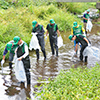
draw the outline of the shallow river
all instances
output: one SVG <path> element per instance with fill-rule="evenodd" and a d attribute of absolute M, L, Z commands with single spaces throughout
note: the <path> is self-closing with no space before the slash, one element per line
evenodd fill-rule
<path fill-rule="evenodd" d="M 78 61 L 79 58 L 77 57 L 73 57 L 74 50 L 73 43 L 69 41 L 68 37 L 70 33 L 71 32 L 67 32 L 65 33 L 61 33 L 61 37 L 62 35 L 64 45 L 59 50 L 59 56 L 57 59 L 56 57 L 51 55 L 51 51 L 49 43 L 49 40 L 47 39 L 45 44 L 47 56 L 47 60 L 46 61 L 42 60 L 44 59 L 42 54 L 40 51 L 40 59 L 37 63 L 36 59 L 36 55 L 34 51 L 32 51 L 30 52 L 31 66 L 31 86 L 29 87 L 27 87 L 25 83 L 25 87 L 21 86 L 20 85 L 17 81 L 14 75 L 14 70 L 10 70 L 8 65 L 8 61 L 6 61 L 5 65 L 4 63 L 3 74 L 2 76 L 1 72 L 2 74 L 2 70 L 0 68 L 0 100 L 27 100 L 26 98 L 28 97 L 32 99 L 30 100 L 35 100 L 34 97 L 35 93 L 34 95 L 33 91 L 38 91 L 35 85 L 39 85 L 44 82 L 42 80 L 46 79 L 45 80 L 45 82 L 48 82 L 47 78 L 52 78 L 52 79 L 56 77 L 59 73 L 61 69 L 66 70 L 72 67 L 73 65 L 76 69 L 76 67 L 85 66 L 89 68 L 95 66 L 96 62 L 100 62 L 96 59 L 92 58 L 88 58 L 88 62 L 87 63 L 81 62 Z M 88 32 L 88 35 L 87 35 L 92 44 L 92 46 L 94 46 L 100 49 L 100 26 L 96 25 L 94 25 L 91 32 L 92 33 Z M 40 83 L 39 81 L 38 83 L 38 79 L 41 79 Z M 79 50 L 78 53 L 79 55 Z M 79 48 L 80 50 L 80 47 Z M 14 68 L 14 65 L 13 66 Z"/>

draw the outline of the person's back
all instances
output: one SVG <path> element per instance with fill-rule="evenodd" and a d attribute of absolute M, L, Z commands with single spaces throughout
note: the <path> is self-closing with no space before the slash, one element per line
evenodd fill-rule
<path fill-rule="evenodd" d="M 26 44 L 27 46 L 26 42 L 22 41 L 22 45 L 19 47 L 17 51 L 18 51 L 17 54 L 18 59 L 19 57 L 24 55 L 25 53 L 25 48 L 24 50 L 25 46 Z M 29 55 L 28 54 L 28 56 L 29 56 Z"/>
<path fill-rule="evenodd" d="M 87 44 L 86 40 L 84 40 L 84 36 L 88 41 L 90 40 L 83 35 L 78 34 L 80 35 L 76 35 L 76 43 L 80 42 L 82 46 L 88 46 L 88 42 Z"/>

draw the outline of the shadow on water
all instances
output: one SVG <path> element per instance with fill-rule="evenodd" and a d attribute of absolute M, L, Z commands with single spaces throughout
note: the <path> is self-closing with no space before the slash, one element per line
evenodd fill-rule
<path fill-rule="evenodd" d="M 27 100 L 27 96 L 29 98 L 31 98 L 31 100 L 35 100 L 34 96 L 33 91 L 38 91 L 38 90 L 35 86 L 35 85 L 39 86 L 42 83 L 44 83 L 43 79 L 44 80 L 45 78 L 45 82 L 49 83 L 48 82 L 48 78 L 54 79 L 59 73 L 61 69 L 66 70 L 72 67 L 73 65 L 76 68 L 81 66 L 85 66 L 89 68 L 95 66 L 96 62 L 99 62 L 96 59 L 92 58 L 88 58 L 88 62 L 87 63 L 81 62 L 78 61 L 79 57 L 73 57 L 74 50 L 73 43 L 69 41 L 68 37 L 70 33 L 66 32 L 68 33 L 61 33 L 61 35 L 63 39 L 64 45 L 59 50 L 59 57 L 51 56 L 51 51 L 49 43 L 49 42 L 48 38 L 45 44 L 46 46 L 47 59 L 46 61 L 42 60 L 44 59 L 42 54 L 40 51 L 40 60 L 38 61 L 36 60 L 36 56 L 34 51 L 32 51 L 30 52 L 31 68 L 31 85 L 27 87 L 25 83 L 25 85 L 20 85 L 16 79 L 14 72 L 14 70 L 9 70 L 8 63 L 7 61 L 4 65 L 4 69 L 3 74 L 4 75 L 0 74 L 0 100 Z M 91 34 L 89 31 L 88 36 L 88 37 L 92 43 L 92 45 L 100 49 L 100 26 L 94 25 Z M 2 73 L 2 70 L 0 70 L 0 73 Z M 38 79 L 40 80 L 42 81 L 38 81 Z M 80 50 L 80 47 L 79 48 Z M 79 55 L 79 52 L 78 53 Z"/>

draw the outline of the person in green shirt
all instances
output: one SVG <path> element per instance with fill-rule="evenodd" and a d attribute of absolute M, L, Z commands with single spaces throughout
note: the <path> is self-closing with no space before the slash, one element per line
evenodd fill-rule
<path fill-rule="evenodd" d="M 31 80 L 30 76 L 31 78 L 30 72 L 29 68 L 30 70 L 30 61 L 28 48 L 27 43 L 22 40 L 19 36 L 15 36 L 13 40 L 14 40 L 14 44 L 20 45 L 16 48 L 17 60 L 18 58 L 18 60 L 23 62 L 24 67 L 26 75 L 27 81 L 27 86 L 31 84 Z M 23 81 L 22 83 L 24 83 Z"/>
<path fill-rule="evenodd" d="M 87 39 L 84 35 L 78 34 L 76 35 L 69 35 L 69 39 L 74 41 L 75 40 L 76 40 L 76 44 L 77 46 L 79 41 L 81 45 L 80 56 L 80 61 L 83 61 L 83 52 L 86 47 L 91 45 L 91 44 L 88 38 Z M 87 62 L 88 56 L 85 56 L 85 62 Z M 77 49 L 76 47 L 75 52 Z"/>
<path fill-rule="evenodd" d="M 12 69 L 12 63 L 15 52 L 15 49 L 19 46 L 16 44 L 15 46 L 13 39 L 12 41 L 8 42 L 3 53 L 3 58 L 1 62 L 2 67 L 5 61 L 5 57 L 8 52 L 9 51 L 10 51 L 9 56 L 9 68 Z"/>
<path fill-rule="evenodd" d="M 89 14 L 90 10 L 88 8 L 87 12 L 83 15 L 83 20 L 84 28 L 86 32 L 87 35 L 86 26 L 87 22 L 89 19 L 90 14 L 89 16 Z"/>
<path fill-rule="evenodd" d="M 80 25 L 79 26 L 77 22 L 73 22 L 73 27 L 71 29 L 71 35 L 75 35 L 79 34 L 83 35 L 82 34 L 85 36 L 86 36 L 84 28 Z M 76 49 L 78 45 L 76 45 L 76 40 L 74 40 L 74 49 Z M 77 55 L 77 49 L 76 52 L 75 51 L 74 55 Z M 79 44 L 79 43 L 78 42 L 78 44 Z M 81 46 L 80 45 L 80 47 L 81 47 Z"/>

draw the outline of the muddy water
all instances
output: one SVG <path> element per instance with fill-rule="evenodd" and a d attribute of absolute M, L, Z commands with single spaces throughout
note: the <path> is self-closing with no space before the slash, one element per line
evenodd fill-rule
<path fill-rule="evenodd" d="M 76 67 L 85 66 L 89 68 L 95 66 L 96 62 L 99 62 L 96 59 L 92 58 L 88 58 L 88 63 L 80 62 L 77 60 L 80 58 L 76 57 L 73 57 L 74 50 L 73 43 L 68 40 L 69 32 L 65 32 L 67 33 L 61 33 L 62 39 L 63 37 L 64 45 L 59 50 L 59 56 L 58 58 L 54 56 L 51 55 L 51 51 L 49 43 L 49 42 L 48 38 L 45 44 L 46 44 L 47 61 L 42 60 L 44 59 L 42 54 L 40 51 L 40 59 L 37 63 L 36 58 L 36 56 L 34 51 L 32 51 L 30 52 L 31 66 L 31 86 L 29 87 L 28 88 L 25 83 L 25 86 L 20 86 L 20 83 L 18 83 L 14 75 L 14 70 L 9 70 L 8 64 L 7 60 L 6 63 L 4 65 L 3 71 L 3 75 L 1 74 L 2 72 L 2 70 L 0 70 L 0 100 L 27 100 L 26 98 L 28 97 L 32 99 L 30 100 L 35 100 L 34 96 L 33 91 L 37 91 L 37 87 L 36 89 L 35 85 L 39 85 L 44 82 L 43 81 L 45 78 L 45 82 L 48 82 L 47 78 L 54 78 L 58 75 L 60 70 L 62 69 L 66 70 L 70 68 L 74 65 L 75 69 Z M 100 26 L 94 25 L 91 33 L 88 33 L 88 37 L 92 43 L 92 45 L 99 48 L 100 50 Z M 38 80 L 39 79 L 42 81 L 38 82 Z M 79 48 L 80 50 L 80 47 Z M 14 68 L 14 65 L 13 66 Z"/>

